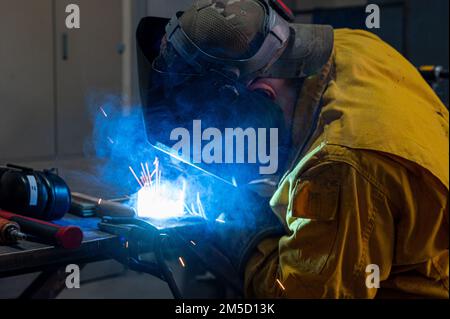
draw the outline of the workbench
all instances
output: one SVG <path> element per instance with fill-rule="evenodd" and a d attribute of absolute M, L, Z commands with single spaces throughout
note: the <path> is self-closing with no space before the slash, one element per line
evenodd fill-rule
<path fill-rule="evenodd" d="M 63 219 L 54 223 L 65 226 L 70 225 L 80 226 L 84 235 L 82 246 L 75 250 L 67 250 L 34 242 L 24 241 L 14 246 L 0 246 L 0 278 L 12 277 L 25 274 L 40 273 L 34 280 L 21 294 L 18 298 L 31 299 L 54 299 L 66 288 L 65 281 L 67 277 L 66 266 L 70 264 L 76 264 L 82 269 L 86 264 L 113 259 L 122 263 L 118 258 L 117 252 L 123 250 L 123 242 L 116 236 L 100 231 L 97 226 L 101 219 L 95 217 L 83 218 L 68 214 Z M 100 176 L 99 169 L 105 162 L 97 159 L 74 158 L 65 160 L 34 162 L 11 162 L 36 169 L 58 168 L 59 175 L 66 181 L 72 192 L 78 192 L 105 199 L 120 198 L 126 195 L 120 185 L 107 184 Z M 194 262 L 189 262 L 188 269 L 182 269 L 178 264 L 177 254 L 170 262 L 178 283 L 181 283 L 184 297 L 191 298 L 222 298 L 230 293 L 202 268 Z M 152 274 L 144 269 L 133 269 L 138 272 Z"/>
<path fill-rule="evenodd" d="M 20 298 L 55 298 L 65 287 L 65 279 L 68 274 L 64 271 L 68 264 L 77 264 L 80 268 L 89 263 L 110 259 L 114 250 L 119 249 L 120 243 L 118 237 L 99 231 L 97 225 L 100 218 L 83 218 L 68 214 L 63 219 L 54 223 L 61 225 L 71 225 L 78 226 L 82 229 L 84 237 L 82 246 L 75 250 L 67 250 L 35 242 L 24 241 L 14 246 L 0 246 L 0 278 L 8 277 L 37 272 L 42 272 L 22 294 Z M 58 161 L 18 163 L 19 164 L 37 169 L 42 169 L 54 167 L 58 168 L 59 174 L 68 184 L 72 191 L 85 193 L 95 196 L 106 198 L 123 195 L 114 185 L 106 185 L 96 174 L 97 167 L 102 163 L 98 160 L 81 158 Z"/>

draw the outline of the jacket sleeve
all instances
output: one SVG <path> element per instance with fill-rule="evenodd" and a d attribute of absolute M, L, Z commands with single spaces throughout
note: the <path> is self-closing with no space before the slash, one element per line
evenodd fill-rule
<path fill-rule="evenodd" d="M 390 203 L 369 178 L 359 172 L 349 164 L 337 162 L 327 162 L 311 168 L 299 177 L 291 194 L 286 220 L 290 233 L 282 238 L 272 238 L 261 242 L 247 265 L 245 283 L 246 297 L 254 298 L 374 298 L 377 291 L 377 283 L 387 278 L 390 272 L 393 253 L 394 237 L 394 223 Z"/>

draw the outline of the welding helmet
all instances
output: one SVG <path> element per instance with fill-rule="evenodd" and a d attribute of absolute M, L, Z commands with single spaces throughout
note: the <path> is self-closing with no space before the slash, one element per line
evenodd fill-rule
<path fill-rule="evenodd" d="M 145 17 L 140 23 L 137 34 L 141 92 L 150 86 L 149 75 L 152 71 L 201 74 L 212 69 L 235 77 L 244 82 L 258 77 L 281 78 L 302 78 L 317 73 L 329 59 L 333 48 L 333 31 L 332 26 L 289 23 L 293 21 L 292 11 L 280 0 L 198 0 L 185 12 L 179 12 L 170 19 Z"/>
<path fill-rule="evenodd" d="M 300 79 L 318 72 L 330 57 L 333 45 L 333 29 L 329 26 L 292 24 L 292 12 L 279 0 L 197 0 L 187 11 L 178 13 L 170 20 L 159 18 L 146 18 L 141 21 L 137 33 L 139 73 L 141 98 L 146 119 L 147 129 L 150 138 L 162 131 L 161 117 L 167 116 L 167 122 L 182 118 L 174 112 L 165 112 L 165 107 L 177 108 L 174 102 L 176 95 L 185 95 L 189 90 L 189 83 L 210 82 L 210 87 L 193 86 L 190 92 L 198 97 L 218 97 L 221 102 L 212 104 L 217 107 L 211 112 L 218 114 L 234 106 L 239 109 L 234 99 L 247 102 L 247 106 L 241 105 L 240 110 L 247 113 L 248 123 L 260 116 L 268 121 L 256 123 L 265 127 L 276 127 L 286 131 L 283 115 L 279 107 L 245 90 L 247 85 L 253 80 L 261 77 L 295 79 Z M 240 119 L 245 119 L 245 114 L 241 114 Z M 231 109 L 230 114 L 237 115 Z"/>

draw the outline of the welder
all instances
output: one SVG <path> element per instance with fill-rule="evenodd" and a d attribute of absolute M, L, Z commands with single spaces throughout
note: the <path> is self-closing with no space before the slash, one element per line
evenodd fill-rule
<path fill-rule="evenodd" d="M 238 127 L 239 123 L 244 127 L 275 127 L 280 129 L 280 181 L 270 200 L 271 212 L 258 211 L 248 205 L 248 213 L 257 225 L 249 230 L 227 228 L 222 252 L 238 270 L 246 297 L 320 298 L 449 297 L 449 235 L 448 212 L 449 167 L 448 111 L 417 71 L 404 57 L 372 33 L 359 30 L 335 29 L 329 26 L 297 24 L 290 21 L 291 11 L 279 1 L 249 0 L 196 0 L 188 10 L 175 16 L 167 26 L 159 55 L 146 72 L 143 100 L 149 134 L 161 140 L 169 138 L 158 125 L 163 122 L 184 127 L 184 122 L 209 115 L 210 127 Z"/>

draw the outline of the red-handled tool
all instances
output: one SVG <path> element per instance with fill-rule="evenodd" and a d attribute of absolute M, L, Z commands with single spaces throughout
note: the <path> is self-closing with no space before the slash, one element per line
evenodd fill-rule
<path fill-rule="evenodd" d="M 0 217 L 14 222 L 20 225 L 22 231 L 27 234 L 34 236 L 40 239 L 44 240 L 50 244 L 56 245 L 68 249 L 75 249 L 80 247 L 83 239 L 83 234 L 80 228 L 75 226 L 61 226 L 35 219 L 7 212 L 0 210 Z"/>

